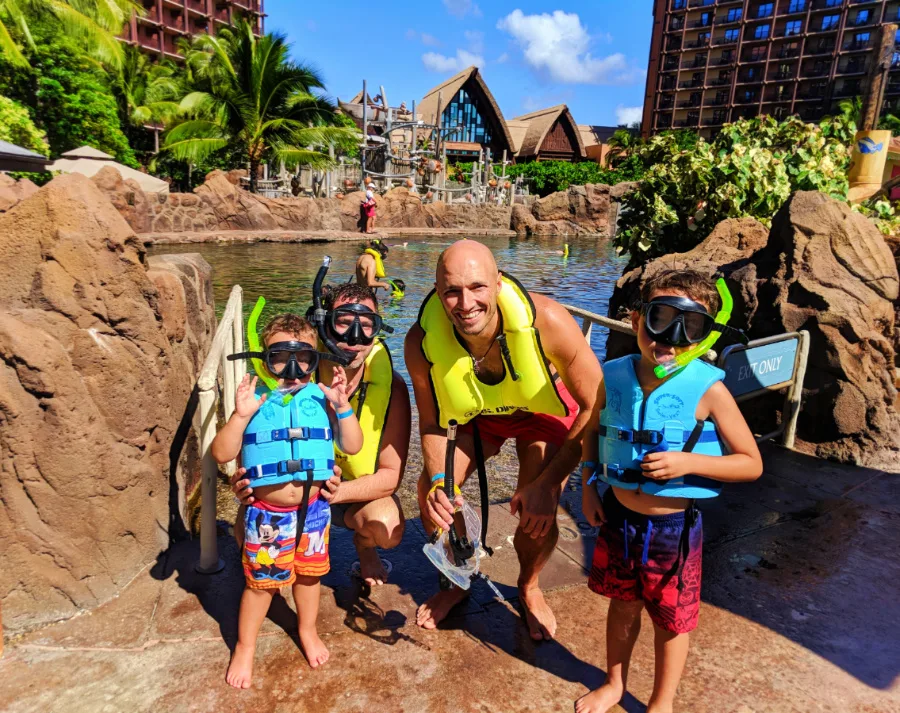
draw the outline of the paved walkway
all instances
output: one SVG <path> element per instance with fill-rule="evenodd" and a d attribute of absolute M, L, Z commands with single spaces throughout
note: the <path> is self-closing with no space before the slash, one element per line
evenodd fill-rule
<path fill-rule="evenodd" d="M 222 679 L 234 639 L 241 584 L 237 548 L 226 534 L 219 541 L 228 566 L 221 574 L 205 578 L 192 572 L 197 553 L 194 543 L 183 543 L 165 554 L 117 599 L 91 613 L 10 641 L 0 665 L 0 707 L 7 711 L 76 712 L 162 711 L 401 711 L 409 713 L 571 711 L 573 699 L 603 682 L 606 601 L 586 590 L 584 563 L 592 545 L 590 528 L 573 516 L 581 495 L 571 485 L 560 510 L 561 540 L 542 578 L 560 623 L 556 642 L 531 643 L 516 608 L 514 584 L 517 567 L 511 540 L 516 521 L 505 506 L 492 506 L 490 540 L 497 552 L 486 568 L 511 603 L 497 603 L 483 584 L 476 584 L 471 600 L 440 631 L 421 631 L 414 624 L 414 610 L 434 589 L 436 576 L 420 551 L 425 539 L 419 521 L 409 521 L 403 546 L 387 555 L 394 567 L 391 582 L 367 595 L 350 582 L 351 540 L 346 530 L 333 536 L 333 570 L 323 591 L 320 629 L 331 652 L 331 661 L 319 671 L 309 669 L 297 647 L 290 601 L 277 599 L 259 642 L 254 688 L 234 691 Z M 704 600 L 676 710 L 694 713 L 881 713 L 900 712 L 900 605 L 895 592 L 900 581 L 900 475 L 836 465 L 767 445 L 765 474 L 755 485 L 726 487 L 726 494 L 704 509 L 706 528 Z M 651 623 L 646 620 L 631 672 L 632 693 L 619 711 L 644 712 L 653 676 Z"/>
<path fill-rule="evenodd" d="M 442 228 L 379 228 L 369 235 L 355 231 L 328 230 L 324 231 L 300 231 L 273 229 L 269 230 L 224 230 L 195 232 L 143 233 L 139 236 L 145 245 L 197 243 L 230 243 L 281 242 L 292 243 L 322 241 L 355 241 L 371 239 L 390 239 L 419 238 L 432 236 L 449 237 L 516 237 L 515 231 L 507 229 L 467 228 L 462 229 Z"/>

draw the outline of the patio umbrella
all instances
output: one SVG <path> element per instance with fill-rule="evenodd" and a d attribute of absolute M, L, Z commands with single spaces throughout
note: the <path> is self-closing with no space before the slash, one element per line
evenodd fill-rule
<path fill-rule="evenodd" d="M 131 168 L 115 161 L 112 156 L 89 146 L 82 147 L 63 153 L 62 157 L 49 166 L 47 170 L 68 173 L 79 173 L 86 176 L 91 177 L 105 167 L 110 166 L 116 169 L 124 179 L 134 179 L 145 193 L 168 193 L 170 186 L 163 180 Z"/>

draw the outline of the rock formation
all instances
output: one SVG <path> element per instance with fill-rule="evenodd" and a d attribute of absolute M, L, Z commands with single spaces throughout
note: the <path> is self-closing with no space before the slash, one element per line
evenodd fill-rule
<path fill-rule="evenodd" d="M 0 173 L 0 213 L 8 211 L 20 202 L 34 193 L 39 189 L 32 181 L 24 178 L 18 181 L 4 173 Z"/>
<path fill-rule="evenodd" d="M 197 259 L 159 262 L 148 276 L 143 244 L 93 181 L 74 173 L 58 177 L 0 217 L 0 547 L 0 592 L 5 630 L 12 631 L 73 615 L 112 597 L 167 545 L 172 527 L 183 526 L 184 475 L 177 470 L 178 450 L 172 447 L 187 407 L 200 356 L 209 345 L 213 320 L 208 265 Z"/>
<path fill-rule="evenodd" d="M 274 199 L 251 193 L 239 187 L 240 171 L 213 171 L 191 194 L 135 194 L 134 187 L 115 173 L 118 181 L 100 171 L 93 179 L 137 233 L 201 232 L 231 230 L 357 231 L 360 227 L 360 204 L 365 198 L 362 192 L 348 193 L 344 199 L 279 198 Z M 448 205 L 441 202 L 425 203 L 406 188 L 397 188 L 376 197 L 379 227 L 509 229 L 510 209 L 505 206 L 475 205 L 460 203 Z"/>
<path fill-rule="evenodd" d="M 591 184 L 584 186 L 571 186 L 565 191 L 560 191 L 534 201 L 529 205 L 514 205 L 511 221 L 511 228 L 520 234 L 533 235 L 609 235 L 610 187 L 602 184 Z"/>
<path fill-rule="evenodd" d="M 754 219 L 724 220 L 703 243 L 687 253 L 665 256 L 626 274 L 618 283 L 610 305 L 610 316 L 622 313 L 635 300 L 642 282 L 663 268 L 689 266 L 710 272 L 720 270 L 726 277 L 735 300 L 733 325 L 747 330 L 751 339 L 792 331 L 808 330 L 811 340 L 798 437 L 814 445 L 817 455 L 864 464 L 888 449 L 900 449 L 900 419 L 895 406 L 897 394 L 893 381 L 895 326 L 894 303 L 897 299 L 900 280 L 894 258 L 882 235 L 869 220 L 844 204 L 817 192 L 797 192 L 779 211 L 769 232 Z M 616 335 L 607 342 L 609 359 L 631 350 L 631 345 Z M 766 410 L 772 417 L 781 400 L 772 400 L 762 409 L 754 402 L 754 419 Z"/>

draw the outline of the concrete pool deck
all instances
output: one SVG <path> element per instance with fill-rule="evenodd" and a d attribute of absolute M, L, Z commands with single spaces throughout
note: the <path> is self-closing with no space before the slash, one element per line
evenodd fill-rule
<path fill-rule="evenodd" d="M 476 583 L 471 600 L 437 631 L 422 631 L 414 625 L 415 608 L 435 590 L 436 576 L 420 551 L 425 537 L 418 520 L 409 520 L 403 545 L 385 555 L 394 565 L 390 583 L 367 594 L 346 574 L 354 558 L 349 532 L 333 532 L 332 569 L 323 588 L 319 627 L 332 658 L 321 670 L 311 671 L 297 647 L 290 601 L 277 599 L 259 641 L 253 689 L 238 691 L 225 685 L 224 674 L 234 637 L 242 580 L 235 541 L 224 530 L 219 540 L 227 568 L 211 578 L 195 574 L 196 543 L 180 543 L 164 554 L 117 598 L 91 613 L 9 640 L 0 667 L 0 707 L 7 711 L 293 711 L 520 712 L 572 711 L 572 700 L 603 682 L 606 601 L 587 591 L 584 564 L 592 547 L 591 530 L 580 519 L 580 494 L 572 485 L 566 492 L 559 513 L 561 539 L 541 579 L 560 622 L 556 641 L 533 644 L 519 619 L 513 586 L 518 568 L 510 541 L 516 522 L 506 505 L 492 505 L 489 542 L 497 551 L 485 568 L 512 605 L 495 602 L 484 584 Z M 704 603 L 675 710 L 695 713 L 900 712 L 900 570 L 900 474 L 834 464 L 769 445 L 763 447 L 765 474 L 753 485 L 727 487 L 723 496 L 705 507 Z M 617 711 L 644 712 L 653 680 L 651 623 L 646 619 L 631 669 L 630 694 Z"/>
<path fill-rule="evenodd" d="M 500 229 L 403 228 L 376 229 L 371 235 L 355 231 L 340 231 L 336 230 L 318 231 L 262 230 L 227 230 L 191 232 L 141 233 L 137 236 L 147 245 L 185 244 L 202 243 L 249 243 L 264 242 L 287 243 L 352 241 L 375 239 L 389 239 L 439 237 L 444 238 L 514 237 L 518 234 L 514 230 Z"/>

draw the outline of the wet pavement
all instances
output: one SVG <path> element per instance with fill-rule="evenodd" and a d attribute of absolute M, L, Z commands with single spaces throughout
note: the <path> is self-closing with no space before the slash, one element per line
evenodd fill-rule
<path fill-rule="evenodd" d="M 559 511 L 561 539 L 541 578 L 560 623 L 555 642 L 530 642 L 515 601 L 516 559 L 511 540 L 516 521 L 505 504 L 491 506 L 489 542 L 496 552 L 485 568 L 510 602 L 498 603 L 484 583 L 475 583 L 472 597 L 436 632 L 415 627 L 415 610 L 436 588 L 436 575 L 420 551 L 425 539 L 419 521 L 410 520 L 402 546 L 385 554 L 393 566 L 390 584 L 365 592 L 347 574 L 354 558 L 350 532 L 338 530 L 332 536 L 332 571 L 324 581 L 319 626 L 332 658 L 321 670 L 310 670 L 298 648 L 291 599 L 277 598 L 260 636 L 253 689 L 238 692 L 225 685 L 224 672 L 234 640 L 242 579 L 235 542 L 224 533 L 219 542 L 227 568 L 210 578 L 195 574 L 196 543 L 181 543 L 163 555 L 116 599 L 90 613 L 7 642 L 0 668 L 0 709 L 10 711 L 287 711 L 522 712 L 571 711 L 573 700 L 604 681 L 606 600 L 587 591 L 585 563 L 592 548 L 592 530 L 580 518 L 578 483 L 571 482 Z M 694 713 L 900 712 L 900 605 L 893 591 L 900 579 L 900 475 L 829 463 L 773 446 L 764 447 L 765 473 L 756 484 L 726 487 L 723 497 L 704 507 L 705 531 L 703 605 L 675 710 Z M 617 711 L 643 712 L 653 684 L 652 628 L 646 616 L 632 665 L 629 695 Z"/>

